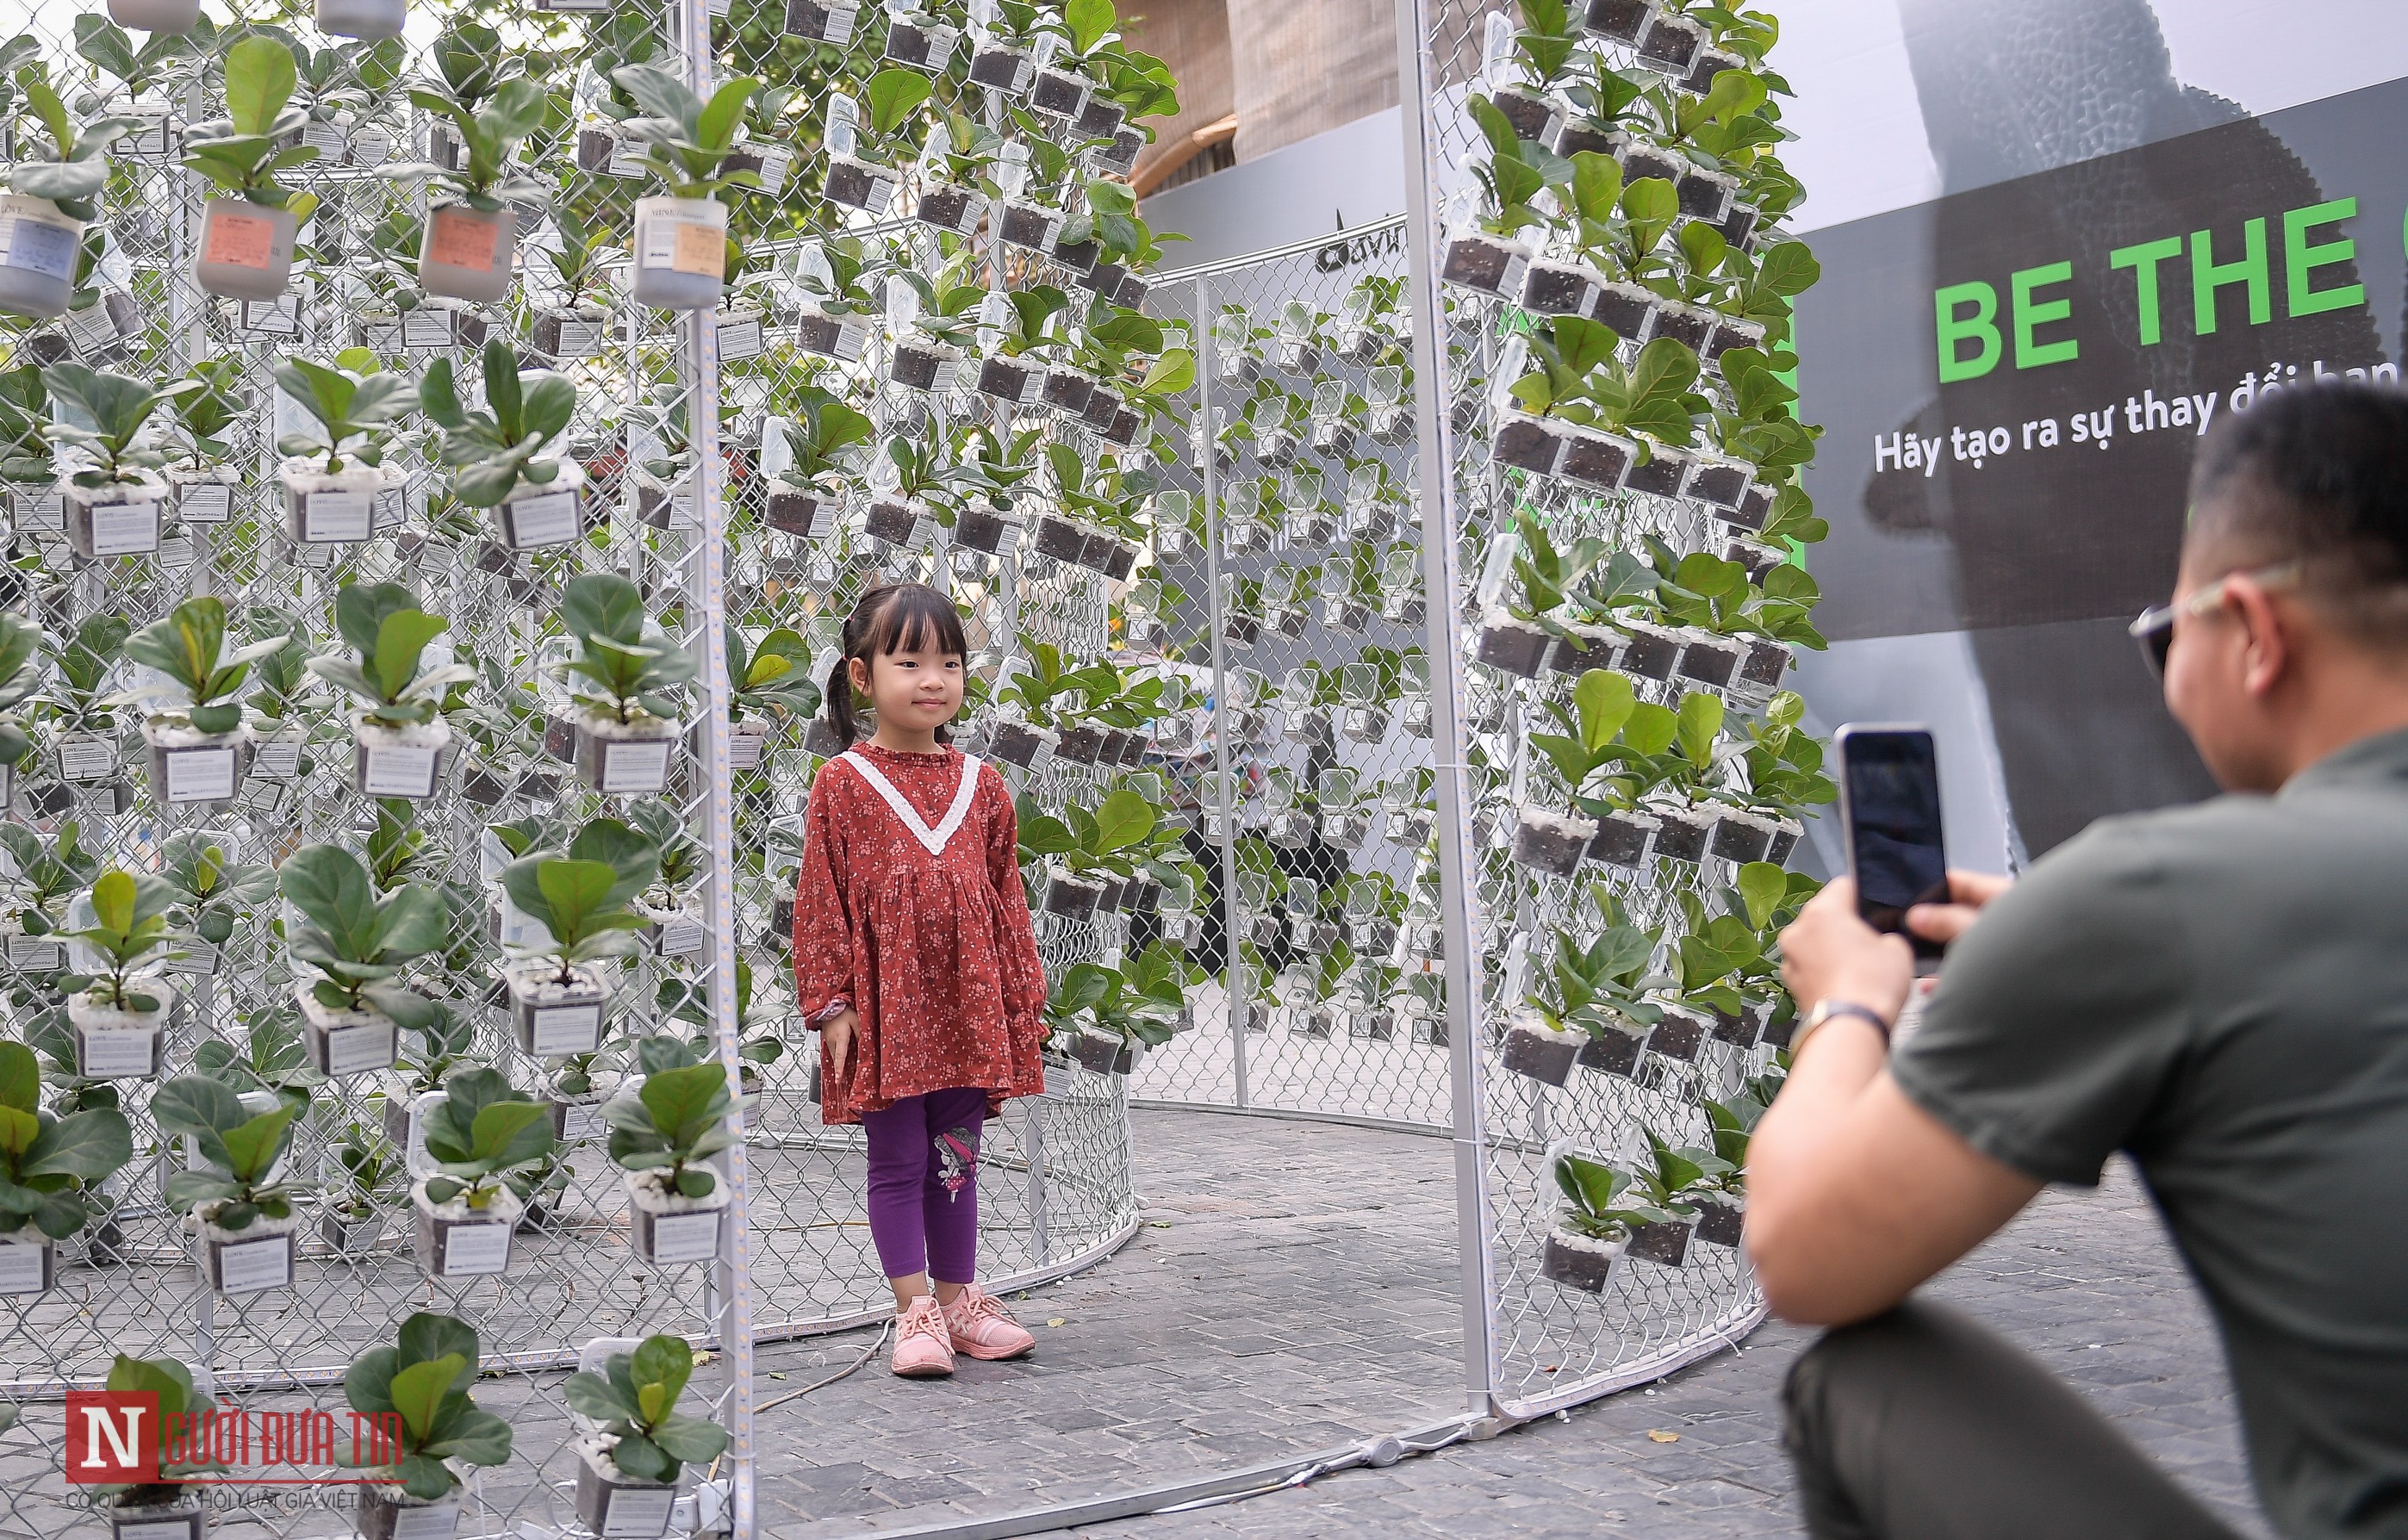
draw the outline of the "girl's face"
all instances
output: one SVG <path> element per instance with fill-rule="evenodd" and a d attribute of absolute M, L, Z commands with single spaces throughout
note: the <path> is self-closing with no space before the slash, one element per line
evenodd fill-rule
<path fill-rule="evenodd" d="M 848 665 L 854 687 L 869 696 L 879 724 L 915 736 L 932 734 L 957 715 L 963 700 L 965 659 L 959 655 L 932 646 L 907 648 L 866 661 L 855 657 Z"/>

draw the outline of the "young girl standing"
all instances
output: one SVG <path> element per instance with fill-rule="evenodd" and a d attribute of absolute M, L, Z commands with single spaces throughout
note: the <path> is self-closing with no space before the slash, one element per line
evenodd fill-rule
<path fill-rule="evenodd" d="M 1041 1013 L 1046 992 L 1017 858 L 1016 818 L 1000 773 L 945 743 L 963 699 L 968 644 L 952 600 L 924 584 L 894 584 L 870 591 L 843 626 L 843 657 L 827 678 L 824 713 L 846 750 L 822 766 L 810 795 L 793 932 L 800 1012 L 821 1031 L 824 1121 L 863 1125 L 867 1144 L 867 1214 L 873 1240 L 900 1312 L 892 1369 L 910 1377 L 950 1375 L 957 1351 L 982 1360 L 1018 1358 L 1035 1342 L 976 1282 L 977 1162 L 982 1124 L 1007 1099 L 1041 1091 Z M 870 699 L 875 732 L 856 744 L 855 692 Z"/>

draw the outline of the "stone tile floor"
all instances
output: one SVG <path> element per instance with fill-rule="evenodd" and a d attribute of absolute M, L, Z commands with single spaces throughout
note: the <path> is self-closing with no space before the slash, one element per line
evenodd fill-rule
<path fill-rule="evenodd" d="M 952 1382 L 897 1383 L 877 1357 L 858 1374 L 766 1414 L 761 1422 L 763 1529 L 780 1540 L 814 1540 L 1034 1507 L 1340 1445 L 1434 1419 L 1459 1407 L 1451 1163 L 1444 1141 L 1325 1125 L 1141 1110 L 1132 1119 L 1144 1225 L 1127 1248 L 1097 1268 L 1013 1303 L 1041 1341 L 1031 1363 L 968 1366 Z M 1484 1442 L 1236 1504 L 1081 1528 L 1081 1537 L 1642 1534 L 1679 1537 L 1798 1533 L 1775 1411 L 1779 1378 L 1811 1333 L 1770 1323 L 1745 1344 L 1668 1379 Z M 1933 1287 L 2057 1365 L 2128 1432 L 2247 1533 L 2264 1534 L 2248 1495 L 2219 1348 L 2202 1305 L 2129 1172 L 2119 1165 L 2098 1193 L 2055 1192 Z M 867 1332 L 763 1348 L 763 1402 L 843 1368 L 871 1340 Z"/>

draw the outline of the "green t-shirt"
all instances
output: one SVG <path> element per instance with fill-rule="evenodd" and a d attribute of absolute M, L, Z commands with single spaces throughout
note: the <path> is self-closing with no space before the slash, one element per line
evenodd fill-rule
<path fill-rule="evenodd" d="M 2289 1537 L 2408 1535 L 2408 731 L 2359 741 L 2300 774 L 2276 796 L 2231 795 L 2189 807 L 2103 820 L 2040 863 L 1953 948 L 1918 1032 L 1896 1054 L 1892 1072 L 1906 1094 L 1982 1151 L 2038 1179 L 2093 1186 L 2114 1150 L 2132 1155 L 2216 1312 L 2239 1394 L 2255 1482 L 2273 1524 Z"/>

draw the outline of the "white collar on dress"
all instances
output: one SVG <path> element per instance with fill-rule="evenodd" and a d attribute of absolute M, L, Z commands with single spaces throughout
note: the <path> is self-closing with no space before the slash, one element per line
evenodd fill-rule
<path fill-rule="evenodd" d="M 941 855 L 968 816 L 977 788 L 981 763 L 976 757 L 964 754 L 961 779 L 951 805 L 941 822 L 932 830 L 910 803 L 867 757 L 851 749 L 840 757 L 878 792 L 907 828 L 932 856 Z"/>

